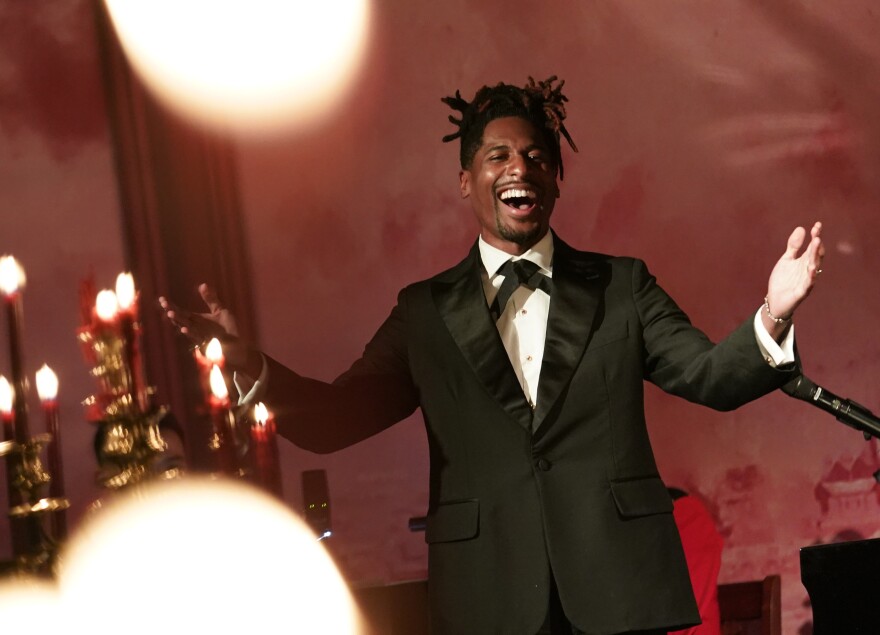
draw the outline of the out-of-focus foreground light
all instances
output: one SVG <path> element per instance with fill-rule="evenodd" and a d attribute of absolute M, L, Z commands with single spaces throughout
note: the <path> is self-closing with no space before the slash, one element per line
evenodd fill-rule
<path fill-rule="evenodd" d="M 258 489 L 235 482 L 190 477 L 154 484 L 132 495 L 110 502 L 83 525 L 61 554 L 60 587 L 64 613 L 72 624 L 86 626 L 91 634 L 179 632 L 228 634 L 275 632 L 307 635 L 329 633 L 344 635 L 361 633 L 351 596 L 332 560 L 303 521 L 282 503 Z"/>
<path fill-rule="evenodd" d="M 61 620 L 59 597 L 57 587 L 45 580 L 16 576 L 9 576 L 0 582 L 0 627 L 3 633 L 27 633 L 35 635 L 48 635 L 74 631 L 63 629 L 68 624 Z"/>
<path fill-rule="evenodd" d="M 335 0 L 324 2 L 301 2 L 282 0 L 104 0 L 128 58 L 148 85 L 174 108 L 205 123 L 244 132 L 265 133 L 313 122 L 317 116 L 328 114 L 359 67 L 365 49 L 369 21 L 368 0 Z"/>

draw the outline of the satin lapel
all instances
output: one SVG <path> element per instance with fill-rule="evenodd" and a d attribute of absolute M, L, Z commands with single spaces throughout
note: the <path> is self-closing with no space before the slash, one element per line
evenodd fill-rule
<path fill-rule="evenodd" d="M 531 427 L 532 412 L 508 358 L 495 325 L 491 318 L 481 283 L 478 249 L 475 245 L 467 259 L 447 274 L 432 281 L 432 292 L 435 303 L 451 335 L 476 376 L 486 389 L 515 420 L 527 430 Z"/>
<path fill-rule="evenodd" d="M 593 326 L 601 295 L 602 282 L 598 262 L 575 251 L 554 236 L 553 284 L 544 353 L 539 382 L 538 399 L 533 421 L 533 431 L 538 429 L 568 384 L 582 356 Z"/>

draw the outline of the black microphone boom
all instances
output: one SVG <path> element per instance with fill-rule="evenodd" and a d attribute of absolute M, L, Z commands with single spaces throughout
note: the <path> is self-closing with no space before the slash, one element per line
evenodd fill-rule
<path fill-rule="evenodd" d="M 834 415 L 841 422 L 862 432 L 867 440 L 871 437 L 880 438 L 880 419 L 863 406 L 848 399 L 844 399 L 819 386 L 803 375 L 799 376 L 782 386 L 781 390 L 790 396 L 803 400 L 821 409 Z"/>

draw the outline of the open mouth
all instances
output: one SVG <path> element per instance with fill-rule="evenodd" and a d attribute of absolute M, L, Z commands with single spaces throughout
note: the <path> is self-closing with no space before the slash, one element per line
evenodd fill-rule
<path fill-rule="evenodd" d="M 533 189 L 519 188 L 512 188 L 502 191 L 498 196 L 499 200 L 509 207 L 520 212 L 529 212 L 536 206 L 537 200 L 537 194 Z"/>

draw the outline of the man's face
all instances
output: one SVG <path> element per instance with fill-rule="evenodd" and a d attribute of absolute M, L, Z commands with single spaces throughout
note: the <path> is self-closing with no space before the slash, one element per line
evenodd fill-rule
<path fill-rule="evenodd" d="M 472 207 L 481 226 L 481 235 L 488 244 L 515 255 L 523 254 L 548 232 L 550 217 L 559 192 L 556 180 L 557 168 L 541 134 L 530 121 L 517 117 L 504 117 L 492 121 L 485 127 L 481 144 L 469 168 L 460 172 L 461 197 L 471 199 Z"/>

